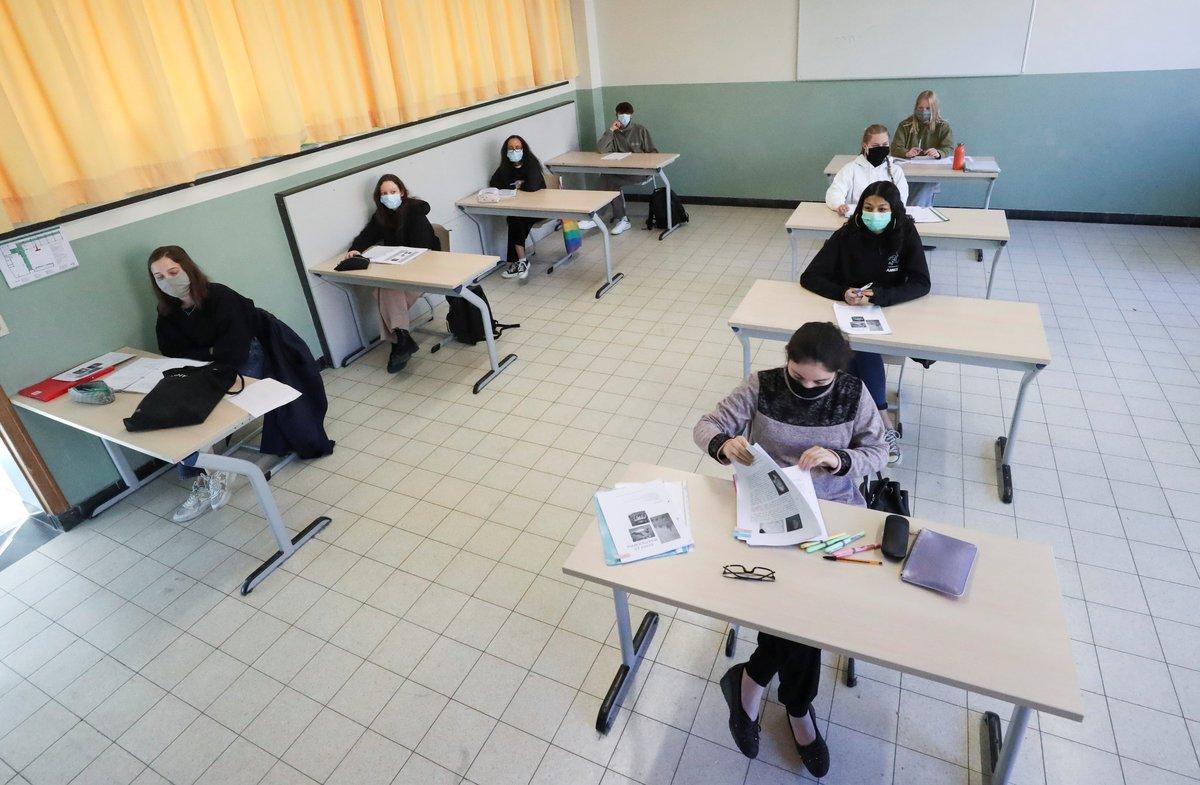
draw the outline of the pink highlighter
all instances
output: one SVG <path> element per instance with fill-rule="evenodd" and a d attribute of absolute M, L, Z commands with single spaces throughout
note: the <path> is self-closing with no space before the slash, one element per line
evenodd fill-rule
<path fill-rule="evenodd" d="M 879 544 L 863 545 L 843 548 L 832 553 L 831 555 L 836 558 L 841 558 L 868 551 L 878 549 L 882 546 Z"/>

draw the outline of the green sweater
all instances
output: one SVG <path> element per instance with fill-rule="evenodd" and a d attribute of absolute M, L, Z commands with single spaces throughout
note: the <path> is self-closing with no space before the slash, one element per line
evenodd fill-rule
<path fill-rule="evenodd" d="M 910 115 L 899 123 L 892 138 L 891 149 L 892 155 L 899 158 L 904 158 L 907 151 L 913 147 L 918 147 L 923 150 L 931 148 L 936 148 L 943 158 L 952 155 L 954 146 L 953 132 L 950 125 L 944 120 L 939 120 L 938 124 L 930 131 L 927 124 L 919 124 L 916 134 L 911 130 L 911 123 L 914 117 Z"/>
<path fill-rule="evenodd" d="M 654 153 L 658 152 L 647 129 L 642 125 L 631 122 L 629 126 L 618 131 L 607 130 L 600 138 L 597 143 L 598 152 L 605 153 L 623 152 L 638 153 Z"/>

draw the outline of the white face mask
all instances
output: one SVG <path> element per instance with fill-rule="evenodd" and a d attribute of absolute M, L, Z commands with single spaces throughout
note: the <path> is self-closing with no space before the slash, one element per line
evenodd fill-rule
<path fill-rule="evenodd" d="M 186 273 L 181 270 L 178 274 L 172 277 L 167 277 L 157 278 L 155 281 L 159 289 L 169 296 L 181 299 L 190 293 L 190 281 Z"/>
<path fill-rule="evenodd" d="M 509 149 L 507 152 L 507 156 L 509 161 L 515 164 L 521 162 L 523 157 L 523 149 Z"/>
<path fill-rule="evenodd" d="M 632 118 L 632 114 L 618 114 L 617 117 L 618 122 L 620 123 L 622 127 L 627 127 L 630 123 Z"/>
<path fill-rule="evenodd" d="M 402 203 L 402 196 L 398 193 L 390 193 L 381 195 L 380 202 L 389 209 L 394 210 L 398 209 Z"/>

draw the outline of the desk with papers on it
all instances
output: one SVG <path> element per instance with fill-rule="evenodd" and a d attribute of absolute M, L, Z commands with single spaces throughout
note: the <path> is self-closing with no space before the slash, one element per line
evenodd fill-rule
<path fill-rule="evenodd" d="M 1009 229 L 1004 211 L 969 208 L 949 208 L 937 207 L 936 211 L 948 220 L 918 224 L 917 229 L 922 239 L 941 248 L 954 249 L 994 249 L 993 257 L 988 277 L 985 297 L 990 298 L 995 279 L 996 268 L 1002 252 L 1010 238 Z M 829 209 L 825 202 L 801 202 L 785 222 L 791 248 L 791 280 L 799 281 L 799 249 L 796 241 L 801 239 L 823 242 L 835 231 L 845 224 L 846 219 Z"/>
<path fill-rule="evenodd" d="M 534 192 L 516 191 L 515 196 L 494 202 L 480 201 L 476 193 L 457 200 L 456 206 L 476 224 L 481 248 L 486 248 L 482 228 L 474 216 L 508 216 L 565 220 L 592 220 L 602 235 L 606 269 L 606 281 L 596 292 L 595 296 L 598 300 L 624 277 L 623 273 L 613 273 L 610 231 L 598 213 L 620 195 L 618 191 L 594 191 L 545 188 Z M 548 267 L 548 274 L 574 260 L 576 254 L 570 254 Z"/>
<path fill-rule="evenodd" d="M 686 483 L 695 548 L 688 554 L 613 566 L 606 565 L 597 527 L 588 527 L 564 563 L 564 574 L 612 589 L 622 660 L 597 716 L 596 729 L 607 733 L 649 647 L 658 623 L 657 613 L 646 613 L 635 633 L 630 629 L 629 593 L 700 614 L 1016 704 L 997 758 L 991 782 L 1008 783 L 1026 727 L 1035 709 L 1080 722 L 1084 714 L 1052 551 L 1047 545 L 916 519 L 911 524 L 975 544 L 979 548 L 966 593 L 958 600 L 900 582 L 900 562 L 868 567 L 843 565 L 792 547 L 752 548 L 729 536 L 735 520 L 735 490 L 729 480 L 644 464 L 632 464 L 621 479 L 631 483 L 661 480 Z M 877 542 L 887 515 L 866 508 L 821 501 L 819 508 L 830 531 L 865 531 Z M 765 567 L 775 572 L 774 582 L 728 580 L 722 576 L 725 564 Z M 838 607 L 839 613 L 797 613 L 797 601 L 819 608 Z M 985 719 L 989 730 L 1001 727 L 993 714 Z"/>
<path fill-rule="evenodd" d="M 1028 388 L 1038 373 L 1050 362 L 1050 350 L 1037 304 L 936 295 L 930 295 L 912 301 L 884 308 L 891 334 L 847 334 L 851 348 L 900 358 L 912 357 L 1023 372 L 1007 435 L 998 437 L 995 448 L 1000 498 L 1006 503 L 1012 502 L 1011 463 Z M 757 279 L 727 322 L 743 347 L 743 375 L 749 378 L 751 363 L 750 338 L 787 341 L 795 330 L 809 321 L 833 322 L 835 301 L 827 299 L 791 282 Z"/>
<path fill-rule="evenodd" d="M 903 167 L 906 179 L 911 182 L 935 182 L 960 180 L 965 181 L 983 182 L 987 184 L 984 209 L 990 208 L 990 201 L 995 183 L 999 176 L 1000 168 L 995 158 L 984 156 L 968 156 L 968 167 L 962 171 L 952 169 L 952 157 L 937 159 L 905 159 L 893 157 L 893 164 Z M 854 155 L 835 155 L 823 171 L 827 178 L 832 178 L 843 167 L 858 156 Z"/>
<path fill-rule="evenodd" d="M 100 438 L 126 488 L 116 496 L 94 510 L 93 515 L 98 514 L 145 485 L 176 464 L 211 470 L 227 471 L 247 478 L 259 502 L 263 516 L 278 546 L 278 552 L 250 574 L 241 587 L 242 595 L 248 593 L 330 523 L 330 517 L 320 516 L 291 538 L 268 486 L 269 477 L 295 458 L 294 454 L 286 456 L 265 472 L 255 462 L 231 456 L 233 451 L 246 446 L 243 442 L 235 443 L 224 455 L 209 451 L 254 421 L 257 417 L 286 403 L 289 394 L 279 389 L 296 390 L 272 381 L 264 390 L 253 393 L 245 408 L 234 403 L 236 396 L 225 396 L 202 424 L 143 432 L 129 432 L 122 421 L 132 414 L 145 395 L 135 392 L 117 392 L 115 402 L 105 405 L 92 405 L 74 402 L 66 394 L 49 401 L 37 401 L 18 395 L 11 398 L 13 404 L 31 412 Z M 120 448 L 125 448 L 166 463 L 144 479 L 140 478 Z M 121 349 L 139 358 L 166 362 L 167 367 L 194 364 L 189 361 L 177 361 L 137 349 Z M 246 393 L 269 380 L 246 379 Z"/>
<path fill-rule="evenodd" d="M 679 158 L 679 154 L 671 153 L 608 153 L 573 151 L 558 156 L 546 162 L 546 167 L 556 174 L 570 173 L 627 175 L 661 179 L 666 190 L 667 227 L 659 235 L 660 242 L 679 227 L 674 225 L 671 213 L 671 201 L 672 187 L 664 169 Z"/>
<path fill-rule="evenodd" d="M 492 316 L 488 305 L 469 288 L 494 272 L 500 260 L 495 256 L 465 253 L 426 250 L 399 264 L 370 264 L 366 270 L 337 271 L 336 267 L 343 257 L 335 257 L 309 268 L 308 272 L 340 287 L 364 286 L 438 294 L 448 297 L 460 297 L 475 306 L 480 313 L 490 369 L 473 385 L 473 392 L 477 393 L 518 358 L 514 353 L 499 359 L 492 329 Z M 373 340 L 362 334 L 362 324 L 356 296 L 348 298 L 363 348 L 342 360 L 343 366 L 365 353 L 374 345 Z"/>

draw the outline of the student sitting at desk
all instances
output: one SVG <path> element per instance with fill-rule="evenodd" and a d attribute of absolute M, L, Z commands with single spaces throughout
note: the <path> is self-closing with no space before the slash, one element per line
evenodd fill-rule
<path fill-rule="evenodd" d="M 887 453 L 882 422 L 863 383 L 845 370 L 853 352 L 836 326 L 827 322 L 809 322 L 798 329 L 786 343 L 786 366 L 758 372 L 700 419 L 693 432 L 695 443 L 720 463 L 752 463 L 749 444 L 758 444 L 781 466 L 795 465 L 810 471 L 818 498 L 861 506 L 866 504 L 854 480 L 884 467 Z M 818 779 L 829 772 L 829 752 L 817 726 L 812 704 L 818 692 L 821 667 L 821 650 L 760 632 L 757 648 L 746 663 L 732 666 L 719 682 L 729 708 L 729 729 L 739 750 L 750 759 L 758 756 L 761 709 L 765 690 L 777 673 L 779 677 L 779 698 L 787 711 L 796 749 L 810 774 Z"/>
<path fill-rule="evenodd" d="M 921 239 L 913 221 L 906 213 L 900 191 L 891 182 L 870 183 L 863 191 L 856 210 L 847 222 L 830 237 L 810 262 L 800 281 L 804 288 L 833 300 L 842 300 L 851 305 L 870 304 L 889 306 L 923 297 L 930 292 L 930 277 Z M 881 354 L 856 351 L 850 368 L 865 384 L 882 415 L 886 428 L 889 464 L 900 463 L 899 435 L 887 410 L 886 374 Z"/>
<path fill-rule="evenodd" d="M 530 192 L 538 191 L 547 188 L 540 161 L 521 136 L 514 135 L 507 138 L 502 146 L 499 166 L 490 178 L 489 186 L 502 189 L 514 189 Z M 525 243 L 531 229 L 544 219 L 538 218 L 510 216 L 506 218 L 508 231 L 507 248 L 507 268 L 500 274 L 505 278 L 527 278 L 529 273 L 529 263 L 526 258 Z"/>
<path fill-rule="evenodd" d="M 379 178 L 373 193 L 374 213 L 362 230 L 353 240 L 345 257 L 360 253 L 375 245 L 417 247 L 435 250 L 442 250 L 428 217 L 431 208 L 427 202 L 411 197 L 403 182 L 393 174 L 385 174 Z M 375 293 L 382 329 L 382 334 L 392 345 L 387 365 L 387 373 L 399 373 L 419 347 L 409 332 L 410 321 L 409 310 L 421 295 L 417 292 L 376 288 Z"/>
<path fill-rule="evenodd" d="M 887 126 L 874 124 L 867 127 L 863 133 L 860 154 L 841 168 L 828 186 L 825 198 L 826 205 L 843 217 L 853 211 L 864 189 L 872 183 L 880 181 L 893 182 L 899 190 L 902 202 L 908 198 L 908 184 L 902 169 L 899 165 L 892 165 L 889 154 L 889 139 Z"/>
<path fill-rule="evenodd" d="M 622 101 L 615 108 L 616 118 L 605 133 L 598 139 L 597 150 L 601 153 L 654 153 L 658 152 L 647 129 L 643 125 L 633 122 L 634 109 L 631 103 Z M 622 190 L 622 186 L 640 184 L 646 178 L 639 175 L 626 175 L 604 174 L 601 178 L 601 190 L 614 190 L 622 193 L 611 205 L 611 217 L 614 223 L 611 233 L 615 235 L 623 233 L 631 228 L 627 215 L 625 198 Z"/>
<path fill-rule="evenodd" d="M 220 363 L 235 368 L 246 377 L 275 379 L 300 391 L 302 397 L 265 415 L 259 451 L 282 456 L 294 451 L 302 458 L 316 458 L 331 454 L 334 444 L 323 430 L 327 401 L 318 367 L 305 342 L 283 322 L 227 286 L 210 281 L 182 247 L 165 245 L 154 250 L 148 258 L 148 272 L 157 302 L 156 334 L 160 352 L 165 356 Z M 209 472 L 180 465 L 181 478 L 195 478 L 190 495 L 171 515 L 175 522 L 184 523 L 227 503 L 233 491 L 228 471 Z"/>
<path fill-rule="evenodd" d="M 952 155 L 954 145 L 952 127 L 941 117 L 938 95 L 930 89 L 917 94 L 913 114 L 898 124 L 896 134 L 891 144 L 891 153 L 894 157 L 909 159 L 924 157 L 939 159 Z M 906 203 L 910 205 L 932 206 L 935 193 L 939 191 L 939 184 L 935 182 L 912 183 Z"/>

